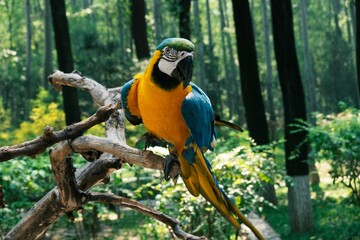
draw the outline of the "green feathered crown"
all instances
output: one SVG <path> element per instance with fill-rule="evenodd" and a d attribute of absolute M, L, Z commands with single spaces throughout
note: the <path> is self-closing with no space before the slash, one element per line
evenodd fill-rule
<path fill-rule="evenodd" d="M 156 50 L 161 50 L 165 47 L 168 46 L 168 47 L 176 49 L 178 51 L 186 51 L 191 52 L 195 50 L 195 48 L 194 44 L 190 41 L 184 38 L 166 38 L 168 39 L 164 39 L 157 47 Z"/>

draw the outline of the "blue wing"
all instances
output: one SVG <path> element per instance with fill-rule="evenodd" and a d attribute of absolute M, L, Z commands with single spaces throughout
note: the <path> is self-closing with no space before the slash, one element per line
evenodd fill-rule
<path fill-rule="evenodd" d="M 182 103 L 181 112 L 184 119 L 187 125 L 191 132 L 191 135 L 187 141 L 186 146 L 188 146 L 192 143 L 196 143 L 196 145 L 202 150 L 207 149 L 214 150 L 210 143 L 216 139 L 216 133 L 214 125 L 215 116 L 212 108 L 210 100 L 204 92 L 197 86 L 193 83 L 190 83 L 192 90 L 186 97 Z M 191 151 L 186 151 L 182 153 L 188 161 L 192 162 L 193 157 L 189 155 Z"/>
<path fill-rule="evenodd" d="M 133 89 L 138 86 L 134 84 L 135 79 L 133 79 L 124 84 L 121 91 L 121 98 L 122 106 L 125 111 L 125 115 L 128 120 L 134 125 L 138 125 L 142 123 L 142 119 L 137 116 L 133 115 L 130 110 L 128 101 L 129 101 L 130 90 L 131 91 L 137 91 L 137 89 Z M 136 100 L 131 100 L 134 101 Z"/>

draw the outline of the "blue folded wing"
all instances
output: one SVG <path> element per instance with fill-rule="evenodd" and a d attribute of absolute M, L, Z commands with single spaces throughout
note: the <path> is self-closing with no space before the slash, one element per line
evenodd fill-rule
<path fill-rule="evenodd" d="M 126 118 L 134 125 L 138 125 L 142 123 L 142 119 L 137 116 L 133 115 L 130 110 L 128 104 L 128 98 L 130 91 L 134 85 L 134 79 L 133 79 L 124 84 L 121 91 L 121 99 L 123 110 L 124 108 Z"/>
<path fill-rule="evenodd" d="M 214 113 L 211 104 L 210 100 L 204 92 L 197 86 L 193 83 L 189 83 L 192 87 L 192 91 L 187 95 L 182 104 L 181 111 L 183 117 L 189 129 L 190 129 L 191 135 L 187 141 L 183 154 L 186 159 L 191 162 L 193 158 L 191 149 L 189 149 L 192 143 L 196 143 L 197 146 L 202 150 L 208 149 L 213 150 L 213 148 L 210 143 L 215 140 L 216 136 L 214 125 Z"/>

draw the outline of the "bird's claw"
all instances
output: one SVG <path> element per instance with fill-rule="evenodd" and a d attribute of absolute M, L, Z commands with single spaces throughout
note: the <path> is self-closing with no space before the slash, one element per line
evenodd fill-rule
<path fill-rule="evenodd" d="M 176 154 L 175 153 L 171 153 L 165 157 L 164 164 L 164 179 L 167 181 L 171 180 L 169 175 L 172 168 L 173 164 L 176 164 L 180 166 L 180 164 Z"/>
<path fill-rule="evenodd" d="M 166 143 L 163 140 L 148 132 L 144 134 L 137 140 L 136 145 L 137 146 L 138 146 L 144 141 L 145 143 L 144 148 L 145 150 L 150 147 L 153 146 L 159 146 L 166 147 Z"/>

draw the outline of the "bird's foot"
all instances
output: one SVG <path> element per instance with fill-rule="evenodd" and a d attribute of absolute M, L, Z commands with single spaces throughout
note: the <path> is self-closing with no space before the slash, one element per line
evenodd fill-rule
<path fill-rule="evenodd" d="M 164 179 L 167 181 L 171 180 L 170 179 L 169 175 L 173 165 L 176 164 L 180 166 L 180 164 L 176 154 L 175 153 L 171 153 L 165 157 L 164 164 Z M 177 178 L 177 177 L 178 176 L 174 177 Z"/>
<path fill-rule="evenodd" d="M 167 145 L 165 141 L 148 132 L 144 134 L 137 140 L 136 145 L 137 146 L 139 146 L 143 141 L 145 142 L 144 147 L 145 150 L 150 147 L 158 146 L 165 147 Z"/>

